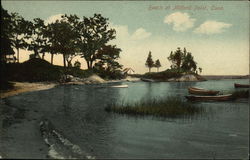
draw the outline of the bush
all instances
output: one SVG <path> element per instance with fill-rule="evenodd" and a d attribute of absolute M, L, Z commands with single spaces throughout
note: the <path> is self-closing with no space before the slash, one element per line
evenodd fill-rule
<path fill-rule="evenodd" d="M 23 63 L 7 64 L 7 76 L 8 80 L 15 81 L 26 81 L 30 82 L 49 81 L 56 81 L 60 79 L 62 72 L 56 68 L 48 62 L 44 60 L 36 58 L 23 62 L 25 63 Z"/>

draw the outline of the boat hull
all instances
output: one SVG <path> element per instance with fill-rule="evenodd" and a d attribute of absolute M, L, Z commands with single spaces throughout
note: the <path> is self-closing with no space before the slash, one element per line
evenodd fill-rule
<path fill-rule="evenodd" d="M 232 94 L 228 94 L 230 95 L 226 95 L 212 96 L 185 96 L 188 100 L 193 101 L 228 101 L 233 99 Z"/>
<path fill-rule="evenodd" d="M 249 88 L 250 86 L 250 85 L 246 84 L 239 84 L 235 83 L 234 86 L 236 88 Z"/>
<path fill-rule="evenodd" d="M 220 92 L 219 91 L 207 90 L 206 90 L 198 88 L 190 87 L 189 86 L 188 90 L 190 94 L 201 95 L 216 95 Z"/>

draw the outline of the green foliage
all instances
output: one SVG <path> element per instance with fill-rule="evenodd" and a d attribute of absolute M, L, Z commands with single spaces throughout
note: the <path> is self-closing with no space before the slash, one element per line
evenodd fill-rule
<path fill-rule="evenodd" d="M 199 113 L 203 111 L 203 108 L 199 107 L 187 102 L 182 100 L 178 97 L 167 97 L 163 99 L 156 99 L 142 100 L 138 102 L 128 104 L 124 103 L 120 104 L 111 104 L 104 109 L 108 112 L 112 112 L 120 114 L 125 114 L 137 116 L 145 116 L 150 115 L 158 117 L 171 117 L 182 116 L 193 115 Z"/>
<path fill-rule="evenodd" d="M 166 70 L 161 72 L 153 73 L 147 73 L 141 76 L 144 78 L 151 79 L 153 79 L 161 81 L 165 81 L 170 78 L 178 78 L 182 76 L 182 73 L 178 71 L 176 70 L 178 69 L 168 69 Z"/>
<path fill-rule="evenodd" d="M 149 68 L 149 72 L 151 72 L 151 68 L 154 67 L 154 61 L 153 61 L 151 52 L 150 50 L 145 64 L 147 68 L 148 67 Z"/>
<path fill-rule="evenodd" d="M 8 80 L 13 81 L 26 81 L 30 82 L 49 81 L 58 81 L 60 78 L 62 74 L 62 72 L 48 62 L 44 60 L 35 58 L 24 62 L 25 63 L 8 64 L 7 67 L 7 74 Z"/>
<path fill-rule="evenodd" d="M 65 68 L 66 66 L 66 61 L 70 64 L 72 59 L 76 56 L 75 53 L 77 52 L 76 39 L 78 35 L 78 34 L 77 30 L 74 29 L 74 25 L 73 27 L 69 22 L 69 19 L 71 20 L 71 16 L 70 18 L 67 17 L 67 15 L 64 15 L 62 19 L 50 24 L 48 24 L 47 28 L 44 33 L 44 35 L 47 39 L 48 37 L 48 42 L 47 42 L 49 46 L 48 48 L 50 52 L 50 53 L 54 54 L 55 53 L 59 53 L 63 55 L 63 62 Z"/>
<path fill-rule="evenodd" d="M 104 18 L 101 14 L 94 14 L 94 16 L 92 17 L 86 18 L 88 17 L 83 17 L 83 21 L 80 21 L 79 24 L 80 27 L 78 31 L 79 31 L 78 47 L 79 47 L 81 54 L 82 57 L 86 60 L 88 68 L 92 70 L 93 64 L 98 58 L 97 51 L 101 49 L 106 43 L 115 38 L 115 30 L 113 29 L 108 29 L 108 18 Z"/>
<path fill-rule="evenodd" d="M 232 94 L 233 99 L 244 98 L 250 98 L 249 91 L 250 90 L 241 90 L 237 91 L 233 91 Z"/>
<path fill-rule="evenodd" d="M 156 70 L 159 71 L 160 66 L 161 68 L 161 64 L 159 60 L 160 59 L 157 59 L 154 66 L 158 69 Z"/>
<path fill-rule="evenodd" d="M 75 60 L 74 66 L 75 68 L 79 68 L 80 70 L 81 64 L 78 60 L 76 62 Z"/>
<path fill-rule="evenodd" d="M 186 51 L 186 49 L 185 47 L 183 51 L 178 47 L 176 51 L 175 52 L 171 51 L 170 56 L 169 55 L 168 60 L 172 63 L 171 65 L 171 69 L 176 69 L 178 73 L 179 72 L 195 72 L 197 68 L 197 64 L 194 60 L 194 56 L 193 58 L 192 53 Z"/>
<path fill-rule="evenodd" d="M 14 54 L 14 52 L 11 46 L 12 46 L 12 42 L 10 38 L 12 37 L 11 26 L 12 20 L 11 22 L 11 17 L 6 10 L 3 9 L 1 5 L 1 44 L 0 59 L 0 63 L 4 61 L 5 61 L 5 55 L 10 55 Z"/>

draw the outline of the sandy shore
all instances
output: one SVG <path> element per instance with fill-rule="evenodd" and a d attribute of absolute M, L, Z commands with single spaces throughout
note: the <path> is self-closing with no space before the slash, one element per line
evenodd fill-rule
<path fill-rule="evenodd" d="M 0 98 L 5 98 L 7 97 L 16 95 L 21 93 L 33 91 L 44 90 L 52 88 L 56 86 L 58 84 L 54 83 L 36 83 L 20 82 L 14 82 L 14 89 L 9 90 L 5 91 L 2 91 L 0 95 Z"/>
<path fill-rule="evenodd" d="M 29 108 L 17 106 L 11 106 L 5 98 L 20 94 L 21 93 L 49 89 L 54 87 L 58 84 L 54 83 L 36 83 L 18 82 L 14 82 L 14 88 L 6 91 L 2 91 L 0 95 L 0 133 L 1 137 L 0 146 L 0 158 L 47 158 L 46 156 L 48 151 L 48 147 L 47 147 L 42 138 L 39 129 L 39 123 L 41 118 L 44 114 L 41 112 L 44 108 L 38 108 L 36 109 L 31 107 Z"/>

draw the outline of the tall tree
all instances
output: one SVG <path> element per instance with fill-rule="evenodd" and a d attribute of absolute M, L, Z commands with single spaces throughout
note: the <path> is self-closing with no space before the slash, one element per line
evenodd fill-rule
<path fill-rule="evenodd" d="M 180 70 L 181 64 L 183 59 L 183 55 L 184 55 L 179 46 L 176 51 L 173 53 L 171 50 L 170 56 L 168 58 L 169 62 L 170 60 L 172 64 L 172 68 L 177 68 L 175 69 Z"/>
<path fill-rule="evenodd" d="M 48 27 L 45 33 L 45 37 L 48 38 L 48 42 L 50 46 L 50 48 L 49 46 L 50 52 L 53 56 L 55 53 L 59 53 L 63 55 L 63 62 L 65 68 L 68 65 L 66 64 L 67 60 L 69 64 L 73 58 L 71 57 L 75 55 L 77 51 L 76 40 L 78 35 L 77 30 L 75 30 L 71 24 L 70 24 L 66 15 L 64 15 L 61 20 L 57 20 L 56 22 L 49 24 L 48 23 Z"/>
<path fill-rule="evenodd" d="M 28 28 L 30 23 L 27 21 L 21 16 L 17 13 L 11 13 L 11 26 L 12 32 L 11 39 L 13 47 L 15 47 L 17 52 L 17 60 L 19 63 L 19 50 L 27 47 L 27 43 L 26 41 L 28 37 L 29 32 L 29 28 Z"/>
<path fill-rule="evenodd" d="M 96 58 L 99 59 L 99 62 L 96 63 L 98 64 L 94 66 L 102 67 L 100 68 L 104 69 L 109 72 L 113 72 L 114 71 L 122 68 L 122 64 L 121 66 L 117 61 L 120 57 L 120 55 L 121 49 L 116 47 L 116 45 L 106 45 L 97 51 Z"/>
<path fill-rule="evenodd" d="M 185 71 L 194 71 L 192 72 L 196 71 L 197 67 L 196 63 L 197 64 L 196 62 L 195 62 L 193 57 L 191 53 L 189 52 L 188 51 L 186 55 L 183 59 L 183 60 L 181 68 Z"/>
<path fill-rule="evenodd" d="M 159 72 L 159 68 L 161 67 L 161 64 L 158 58 L 155 63 L 155 67 L 157 68 L 157 72 Z"/>
<path fill-rule="evenodd" d="M 179 72 L 182 71 L 187 72 L 192 71 L 190 72 L 195 72 L 197 68 L 197 64 L 194 60 L 194 56 L 193 58 L 192 53 L 186 51 L 186 49 L 185 47 L 183 51 L 178 47 L 176 51 L 173 53 L 171 50 L 170 57 L 169 55 L 168 60 L 172 63 L 171 68 L 177 69 Z"/>
<path fill-rule="evenodd" d="M 78 39 L 78 46 L 80 50 L 81 54 L 81 56 L 85 59 L 87 63 L 88 69 L 92 69 L 93 65 L 93 64 L 98 58 L 97 53 L 98 55 L 98 50 L 99 50 L 104 46 L 111 40 L 115 38 L 115 30 L 113 29 L 108 29 L 108 18 L 104 18 L 101 14 L 94 14 L 94 16 L 92 17 L 86 18 L 88 17 L 83 17 L 83 20 L 77 25 L 79 30 L 80 35 Z"/>
<path fill-rule="evenodd" d="M 8 55 L 13 55 L 14 53 L 14 52 L 11 46 L 12 44 L 10 39 L 12 35 L 11 24 L 12 23 L 11 19 L 11 15 L 5 10 L 4 10 L 1 5 L 1 44 L 0 59 L 0 63 L 2 67 L 2 63 L 6 61 L 5 56 Z"/>
<path fill-rule="evenodd" d="M 151 72 L 151 68 L 154 67 L 154 61 L 153 61 L 151 52 L 150 50 L 145 64 L 149 69 L 149 72 Z"/>
<path fill-rule="evenodd" d="M 33 24 L 31 21 L 29 27 L 30 33 L 29 35 L 30 43 L 28 43 L 28 50 L 33 51 L 34 53 L 34 57 L 39 58 L 40 58 L 39 52 L 40 53 L 44 53 L 46 50 L 47 45 L 46 44 L 46 40 L 44 36 L 44 31 L 46 28 L 43 20 L 39 18 L 35 18 Z"/>

